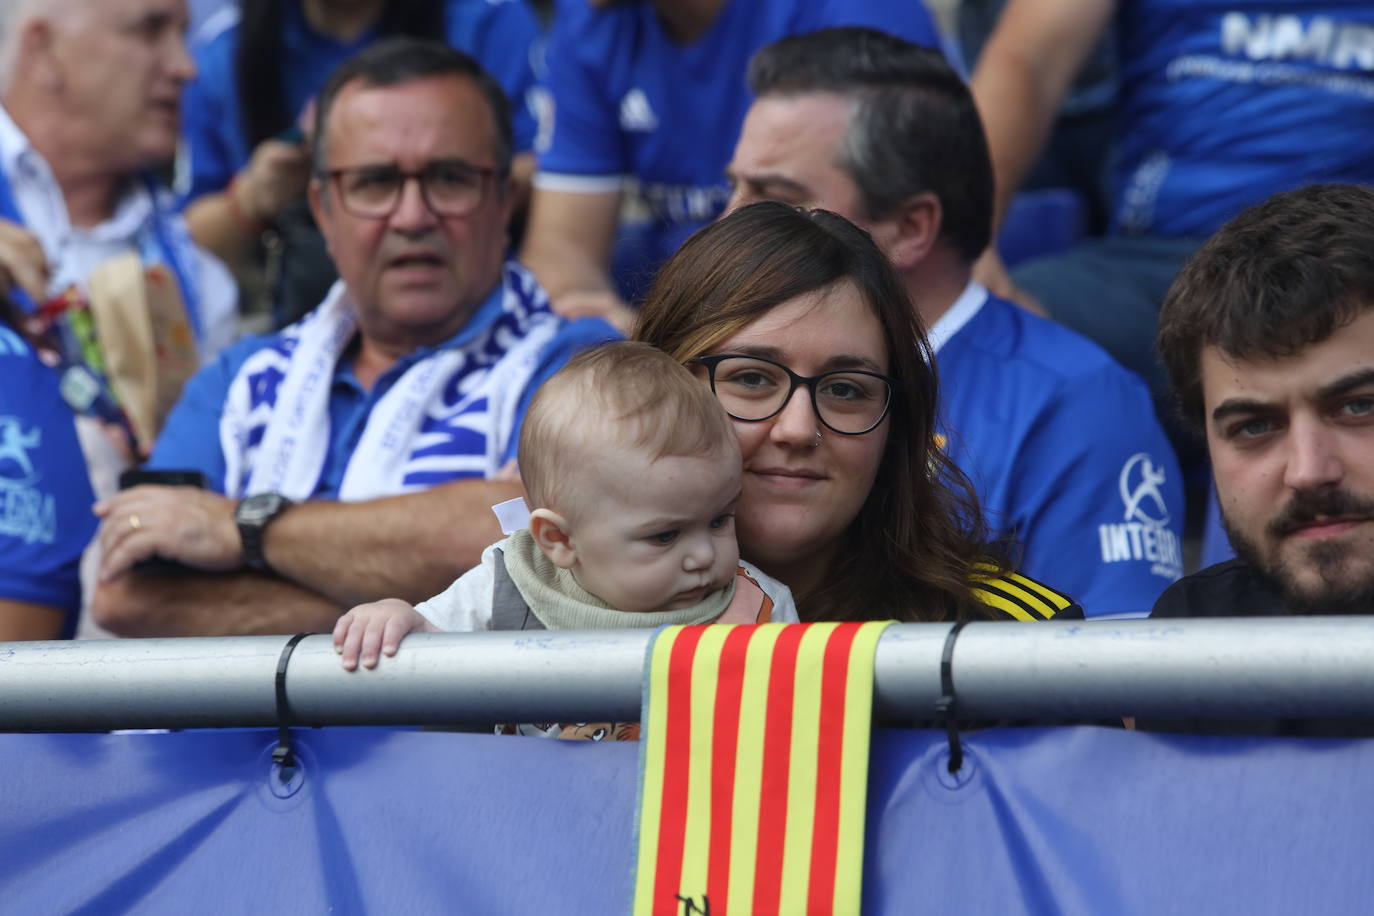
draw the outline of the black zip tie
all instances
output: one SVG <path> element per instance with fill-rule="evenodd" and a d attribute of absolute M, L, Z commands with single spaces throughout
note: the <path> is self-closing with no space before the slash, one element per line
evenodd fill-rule
<path fill-rule="evenodd" d="M 970 621 L 966 619 L 956 622 L 948 632 L 943 649 L 940 668 L 941 694 L 935 705 L 936 713 L 943 719 L 949 748 L 948 772 L 953 775 L 961 769 L 963 761 L 963 751 L 956 722 L 957 710 L 957 699 L 953 683 L 952 662 L 954 648 L 961 631 Z"/>
<path fill-rule="evenodd" d="M 284 646 L 278 661 L 275 678 L 276 715 L 279 734 L 279 743 L 272 753 L 272 758 L 280 770 L 280 778 L 283 783 L 289 782 L 293 775 L 297 765 L 290 735 L 291 715 L 286 692 L 286 674 L 290 659 L 297 645 L 312 633 L 299 633 L 289 638 Z"/>

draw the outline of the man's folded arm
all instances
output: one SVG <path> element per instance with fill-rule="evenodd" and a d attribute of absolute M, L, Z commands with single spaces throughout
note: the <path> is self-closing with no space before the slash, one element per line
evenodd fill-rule
<path fill-rule="evenodd" d="M 491 505 L 524 494 L 519 482 L 470 480 L 451 483 L 420 493 L 359 502 L 308 501 L 288 509 L 268 526 L 264 539 L 265 557 L 273 575 L 261 575 L 242 567 L 242 545 L 233 518 L 236 502 L 215 494 L 175 487 L 145 486 L 123 491 L 96 506 L 103 520 L 101 581 L 94 610 L 102 626 L 124 635 L 205 635 L 295 631 L 330 626 L 341 611 L 358 603 L 394 596 L 414 603 L 437 594 L 480 559 L 482 550 L 502 537 Z M 138 564 L 155 557 L 183 567 L 143 573 Z"/>
<path fill-rule="evenodd" d="M 119 635 L 133 637 L 165 637 L 284 634 L 302 632 L 329 632 L 344 609 L 314 592 L 272 575 L 246 571 L 227 573 L 208 573 L 191 570 L 161 571 L 133 571 L 98 586 L 92 605 L 92 615 L 99 625 Z"/>
<path fill-rule="evenodd" d="M 428 491 L 355 503 L 312 501 L 290 508 L 268 527 L 264 540 L 266 561 L 280 575 L 315 591 L 343 607 L 392 596 L 415 604 L 446 589 L 457 577 L 480 561 L 482 551 L 503 536 L 491 506 L 525 494 L 519 482 L 464 480 L 434 487 Z"/>

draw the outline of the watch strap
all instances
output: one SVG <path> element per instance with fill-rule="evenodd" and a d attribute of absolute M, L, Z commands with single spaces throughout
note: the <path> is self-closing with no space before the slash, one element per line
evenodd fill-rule
<path fill-rule="evenodd" d="M 277 493 L 266 493 L 255 495 L 241 500 L 236 511 L 236 520 L 241 542 L 241 553 L 244 565 L 258 571 L 270 572 L 271 568 L 265 556 L 264 540 L 266 528 L 287 509 L 293 505 L 293 501 Z"/>

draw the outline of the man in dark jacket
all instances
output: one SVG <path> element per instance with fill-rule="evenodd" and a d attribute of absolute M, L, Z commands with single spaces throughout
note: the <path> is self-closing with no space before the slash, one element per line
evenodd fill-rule
<path fill-rule="evenodd" d="M 1330 183 L 1279 194 L 1244 211 L 1215 234 L 1188 263 L 1171 288 L 1161 313 L 1158 346 L 1186 416 L 1205 432 L 1223 521 L 1238 557 L 1182 579 L 1160 596 L 1153 617 L 1221 617 L 1374 613 L 1374 259 L 1374 188 Z M 1360 723 L 1306 722 L 1233 723 L 1221 729 L 1304 734 L 1374 734 L 1374 718 Z"/>

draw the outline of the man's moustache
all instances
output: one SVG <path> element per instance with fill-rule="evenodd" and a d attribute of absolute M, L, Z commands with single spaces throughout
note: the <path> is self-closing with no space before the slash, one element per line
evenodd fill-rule
<path fill-rule="evenodd" d="M 1336 488 L 1327 488 L 1319 490 L 1305 490 L 1297 492 L 1279 515 L 1272 519 L 1267 527 L 1268 533 L 1277 537 L 1283 537 L 1302 527 L 1310 525 L 1321 519 L 1331 519 L 1347 517 L 1374 517 L 1374 502 L 1359 497 L 1347 490 Z"/>

